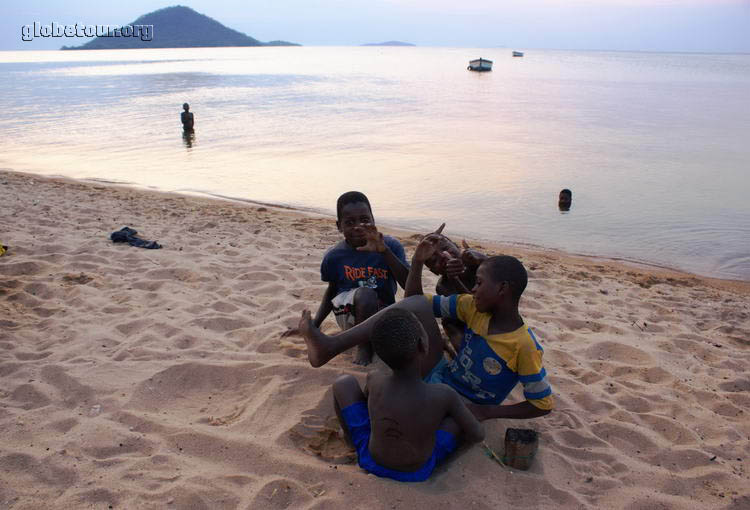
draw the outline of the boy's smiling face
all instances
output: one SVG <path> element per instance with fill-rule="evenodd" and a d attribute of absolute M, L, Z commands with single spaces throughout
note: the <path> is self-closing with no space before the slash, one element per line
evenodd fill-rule
<path fill-rule="evenodd" d="M 356 248 L 366 244 L 364 225 L 375 223 L 368 205 L 364 202 L 353 202 L 345 205 L 341 210 L 341 216 L 337 223 L 338 230 L 343 234 L 346 241 L 349 245 Z"/>

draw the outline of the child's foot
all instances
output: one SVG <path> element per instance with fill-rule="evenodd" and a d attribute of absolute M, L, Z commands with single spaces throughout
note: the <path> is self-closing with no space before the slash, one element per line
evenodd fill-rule
<path fill-rule="evenodd" d="M 316 368 L 326 364 L 335 354 L 328 349 L 329 340 L 327 336 L 320 331 L 312 322 L 311 313 L 309 310 L 304 310 L 301 317 L 298 328 L 300 335 L 304 338 L 307 348 L 308 359 L 311 365 Z"/>
<path fill-rule="evenodd" d="M 366 343 L 358 345 L 354 360 L 354 364 L 365 366 L 369 365 L 372 361 L 373 353 L 372 345 L 370 342 L 366 342 Z"/>

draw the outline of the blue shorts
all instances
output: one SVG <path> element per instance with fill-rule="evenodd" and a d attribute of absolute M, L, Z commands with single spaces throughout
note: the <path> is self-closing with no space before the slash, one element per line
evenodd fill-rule
<path fill-rule="evenodd" d="M 359 401 L 341 410 L 343 418 L 358 454 L 358 463 L 361 468 L 375 475 L 405 482 L 418 482 L 426 480 L 431 474 L 436 465 L 456 449 L 456 441 L 452 434 L 443 430 L 437 430 L 435 446 L 432 455 L 421 468 L 413 472 L 407 472 L 395 470 L 381 466 L 372 459 L 368 447 L 371 428 L 367 402 Z"/>

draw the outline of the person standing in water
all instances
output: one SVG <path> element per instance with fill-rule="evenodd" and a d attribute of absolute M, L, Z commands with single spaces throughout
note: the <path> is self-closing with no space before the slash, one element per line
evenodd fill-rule
<path fill-rule="evenodd" d="M 184 102 L 183 106 L 183 110 L 184 110 L 181 114 L 181 120 L 183 127 L 184 131 L 188 132 L 192 132 L 194 129 L 194 117 L 193 113 L 189 111 L 189 104 Z"/>

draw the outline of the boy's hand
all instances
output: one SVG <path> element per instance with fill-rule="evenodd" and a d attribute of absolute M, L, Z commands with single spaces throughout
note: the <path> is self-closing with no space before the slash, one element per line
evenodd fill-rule
<path fill-rule="evenodd" d="M 440 237 L 439 237 L 433 233 L 425 236 L 417 246 L 413 258 L 414 262 L 423 263 L 436 253 Z"/>
<path fill-rule="evenodd" d="M 444 344 L 443 348 L 446 353 L 448 354 L 451 359 L 455 359 L 457 357 L 457 353 L 455 348 L 451 342 L 446 336 L 442 339 L 444 340 Z"/>
<path fill-rule="evenodd" d="M 465 270 L 465 266 L 463 261 L 458 258 L 452 258 L 447 252 L 443 252 L 442 255 L 445 260 L 445 276 L 449 278 L 456 278 L 463 274 Z"/>
<path fill-rule="evenodd" d="M 462 240 L 463 251 L 461 255 L 461 259 L 464 264 L 468 266 L 476 267 L 480 265 L 482 261 L 486 259 L 486 256 L 476 250 L 470 248 L 466 241 Z"/>
<path fill-rule="evenodd" d="M 377 227 L 373 224 L 366 224 L 361 227 L 363 228 L 366 241 L 365 245 L 361 246 L 356 249 L 359 251 L 366 251 L 382 253 L 386 251 L 386 247 L 382 233 L 378 232 Z"/>
<path fill-rule="evenodd" d="M 414 262 L 423 263 L 436 253 L 438 244 L 441 238 L 440 235 L 446 225 L 443 222 L 435 231 L 425 236 L 418 245 L 415 250 L 413 258 Z"/>

